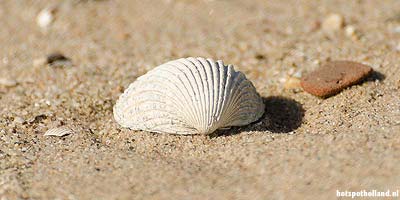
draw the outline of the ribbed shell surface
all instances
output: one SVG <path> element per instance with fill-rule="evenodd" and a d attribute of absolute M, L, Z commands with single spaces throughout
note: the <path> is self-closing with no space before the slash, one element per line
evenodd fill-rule
<path fill-rule="evenodd" d="M 260 118 L 264 112 L 264 105 L 261 98 L 250 81 L 248 81 L 243 73 L 235 71 L 232 65 L 227 66 L 221 61 L 215 61 L 211 59 L 195 58 L 183 58 L 165 63 L 155 68 L 139 78 L 128 87 L 120 97 L 114 107 L 114 118 L 121 126 L 136 130 L 143 130 L 153 132 L 179 134 L 209 134 L 220 128 L 234 126 L 240 126 L 248 124 Z"/>

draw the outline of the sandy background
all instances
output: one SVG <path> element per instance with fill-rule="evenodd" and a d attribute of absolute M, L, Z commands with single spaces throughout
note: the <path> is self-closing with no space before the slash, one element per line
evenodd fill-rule
<path fill-rule="evenodd" d="M 336 190 L 398 190 L 400 186 L 400 1 L 392 0 L 291 1 L 287 0 L 252 1 L 226 0 L 110 1 L 50 1 L 0 0 L 0 78 L 17 81 L 18 85 L 10 87 L 0 84 L 0 195 L 1 199 L 283 199 L 336 199 Z M 122 91 L 139 76 L 161 63 L 186 56 L 200 56 L 223 60 L 244 72 L 264 98 L 266 105 L 266 114 L 258 123 L 222 132 L 213 136 L 179 136 L 130 131 L 119 127 L 112 118 L 112 107 Z M 288 90 L 283 87 L 288 76 L 297 73 L 306 74 L 324 62 L 337 59 L 348 59 L 370 65 L 378 72 L 363 83 L 325 100 L 314 97 L 300 90 Z M 334 32 L 327 32 L 318 27 L 330 13 L 336 13 L 344 17 L 346 25 L 355 26 L 357 37 L 347 37 L 344 28 Z M 72 59 L 74 67 L 52 68 L 48 66 L 33 66 L 33 61 L 55 51 L 60 51 Z M 45 33 L 34 20 L 41 9 L 57 4 L 54 22 Z M 60 138 L 42 136 L 47 129 L 65 124 L 75 130 L 74 134 Z"/>

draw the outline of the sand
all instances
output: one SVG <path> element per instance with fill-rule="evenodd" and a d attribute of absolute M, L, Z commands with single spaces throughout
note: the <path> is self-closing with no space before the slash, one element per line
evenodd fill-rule
<path fill-rule="evenodd" d="M 292 1 L 286 0 L 256 1 L 224 0 L 104 1 L 52 1 L 0 0 L 0 101 L 0 199 L 321 199 L 335 199 L 337 191 L 358 191 L 363 190 L 394 191 L 400 189 L 400 83 L 399 79 L 400 67 L 400 2 L 395 0 L 375 1 Z M 188 56 L 200 56 L 223 60 L 246 74 L 263 97 L 266 105 L 266 113 L 260 121 L 247 126 L 221 131 L 211 136 L 182 136 L 159 134 L 123 129 L 112 118 L 112 107 L 123 90 L 139 76 L 158 65 L 170 60 Z M 285 81 L 295 74 L 307 74 L 329 60 L 350 60 L 370 65 L 377 72 L 361 84 L 353 86 L 330 98 L 320 99 L 298 89 L 284 89 Z M 33 65 L 34 61 L 58 50 L 73 61 L 73 67 L 51 67 L 44 65 Z M 55 4 L 54 22 L 45 31 L 36 25 L 35 18 L 42 9 Z M 339 14 L 355 33 L 344 26 L 324 32 L 319 24 L 330 14 Z M 48 129 L 63 125 L 73 128 L 75 133 L 62 137 L 43 136 Z"/>

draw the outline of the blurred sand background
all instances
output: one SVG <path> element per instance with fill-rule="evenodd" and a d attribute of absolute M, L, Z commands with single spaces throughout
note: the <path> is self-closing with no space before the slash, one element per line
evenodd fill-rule
<path fill-rule="evenodd" d="M 310 1 L 270 0 L 266 1 L 214 0 L 187 0 L 141 1 L 119 0 L 87 1 L 0 0 L 0 78 L 16 84 L 0 84 L 0 195 L 1 199 L 316 199 L 336 199 L 336 190 L 400 190 L 400 0 L 334 0 Z M 266 114 L 261 120 L 248 126 L 221 131 L 215 136 L 178 136 L 126 130 L 114 122 L 111 108 L 123 90 L 139 76 L 156 66 L 170 60 L 189 56 L 199 56 L 220 59 L 245 73 L 254 84 L 266 103 Z M 364 82 L 328 99 L 320 99 L 297 89 L 288 89 L 284 87 L 286 81 L 295 74 L 306 74 L 328 60 L 346 59 L 370 65 L 378 72 Z M 57 50 L 72 59 L 73 66 L 61 68 L 33 65 L 33 61 Z M 53 22 L 46 31 L 37 26 L 36 17 L 41 10 L 51 5 L 56 6 Z M 332 13 L 342 16 L 345 23 L 339 30 L 326 31 L 320 25 Z M 47 137 L 43 135 L 47 129 L 65 124 L 74 129 L 75 133 L 64 137 Z M 349 25 L 356 31 L 349 34 Z"/>

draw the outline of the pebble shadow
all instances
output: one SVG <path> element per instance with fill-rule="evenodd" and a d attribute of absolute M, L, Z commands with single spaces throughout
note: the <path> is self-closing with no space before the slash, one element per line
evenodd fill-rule
<path fill-rule="evenodd" d="M 265 112 L 263 116 L 257 121 L 247 126 L 241 127 L 233 127 L 228 130 L 219 130 L 210 136 L 213 137 L 228 136 L 238 134 L 242 132 L 249 131 L 268 131 L 274 133 L 287 133 L 296 130 L 302 124 L 305 111 L 300 103 L 292 99 L 286 97 L 280 96 L 272 96 L 263 98 L 265 106 Z"/>
<path fill-rule="evenodd" d="M 374 70 L 375 71 L 372 71 L 370 75 L 364 80 L 362 81 L 371 81 L 373 82 L 377 80 L 379 81 L 383 81 L 386 77 L 385 75 L 379 72 Z"/>

